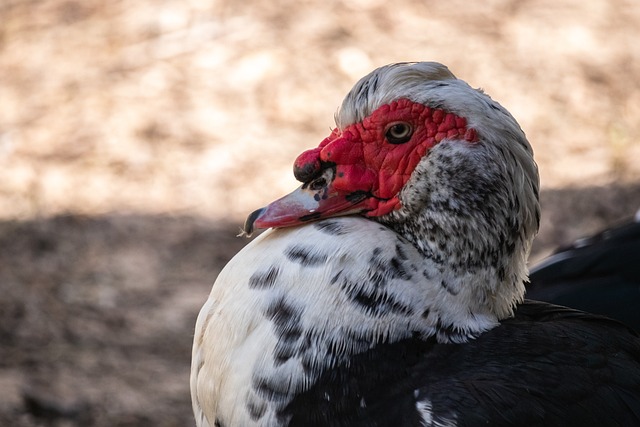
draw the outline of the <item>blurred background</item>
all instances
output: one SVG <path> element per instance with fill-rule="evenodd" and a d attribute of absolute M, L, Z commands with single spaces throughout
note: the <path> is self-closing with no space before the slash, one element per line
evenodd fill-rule
<path fill-rule="evenodd" d="M 248 240 L 235 237 L 247 213 L 296 187 L 291 171 L 292 160 L 304 149 L 315 146 L 329 133 L 337 107 L 356 80 L 378 66 L 397 61 L 432 60 L 444 63 L 460 78 L 487 91 L 518 119 L 534 148 L 542 177 L 542 227 L 531 258 L 539 261 L 557 246 L 632 217 L 640 205 L 640 5 L 636 0 L 492 0 L 483 2 L 412 0 L 250 0 L 2 0 L 0 10 L 0 426 L 193 426 L 188 385 L 191 342 L 196 315 L 221 267 Z"/>

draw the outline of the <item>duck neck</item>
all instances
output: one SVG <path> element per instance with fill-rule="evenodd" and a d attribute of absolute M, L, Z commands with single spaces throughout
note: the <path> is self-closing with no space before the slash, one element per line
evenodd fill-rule
<path fill-rule="evenodd" d="M 535 230 L 523 220 L 522 209 L 528 202 L 537 208 L 537 198 L 532 201 L 523 200 L 507 185 L 512 183 L 506 171 L 499 168 L 479 168 L 466 157 L 457 154 L 454 146 L 446 146 L 418 166 L 410 184 L 400 196 L 404 208 L 378 219 L 410 242 L 422 255 L 430 275 L 457 300 L 462 308 L 466 305 L 471 312 L 494 315 L 497 320 L 512 316 L 515 305 L 523 300 L 527 275 L 526 262 Z"/>

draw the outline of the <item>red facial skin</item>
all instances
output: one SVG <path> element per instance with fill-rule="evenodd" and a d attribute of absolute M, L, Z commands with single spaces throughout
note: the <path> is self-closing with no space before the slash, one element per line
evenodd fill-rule
<path fill-rule="evenodd" d="M 371 217 L 383 215 L 400 208 L 399 193 L 424 155 L 434 146 L 445 139 L 463 139 L 470 142 L 478 141 L 476 130 L 467 127 L 466 119 L 439 109 L 434 109 L 406 99 L 401 99 L 380 107 L 361 122 L 349 126 L 342 130 L 336 129 L 316 148 L 303 152 L 294 162 L 294 173 L 304 184 L 301 188 L 253 214 L 247 224 L 250 232 L 254 225 L 259 228 L 290 226 L 321 218 L 356 213 L 360 213 Z M 390 143 L 386 136 L 388 129 L 399 123 L 409 124 L 413 131 L 409 140 L 398 144 Z M 301 197 L 311 197 L 315 202 L 300 204 Z M 322 173 L 335 166 L 335 174 Z M 294 194 L 296 201 L 290 201 Z M 279 212 L 275 216 L 269 212 Z"/>

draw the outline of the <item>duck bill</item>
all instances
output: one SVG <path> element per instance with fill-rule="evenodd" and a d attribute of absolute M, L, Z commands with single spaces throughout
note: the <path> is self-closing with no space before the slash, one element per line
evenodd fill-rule
<path fill-rule="evenodd" d="M 364 192 L 346 192 L 336 189 L 333 184 L 333 179 L 335 175 L 335 169 L 330 168 L 325 170 L 320 176 L 296 189 L 291 193 L 254 212 L 248 216 L 243 229 L 248 236 L 256 229 L 276 228 L 294 226 L 325 218 L 361 213 L 367 211 L 366 202 L 368 195 Z"/>

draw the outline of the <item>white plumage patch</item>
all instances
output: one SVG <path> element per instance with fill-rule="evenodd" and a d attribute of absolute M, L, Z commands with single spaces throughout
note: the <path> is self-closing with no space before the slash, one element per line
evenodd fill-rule
<path fill-rule="evenodd" d="M 194 343 L 191 383 L 195 414 L 205 413 L 211 427 L 218 418 L 221 425 L 279 425 L 278 411 L 288 403 L 293 395 L 307 389 L 323 370 L 370 348 L 380 341 L 393 342 L 418 333 L 426 337 L 436 334 L 443 318 L 450 324 L 453 319 L 461 335 L 475 335 L 496 325 L 496 319 L 481 313 L 470 313 L 466 292 L 452 295 L 440 286 L 437 269 L 425 274 L 430 267 L 415 247 L 384 226 L 359 217 L 343 217 L 297 228 L 269 230 L 258 237 L 233 258 L 220 274 L 198 318 Z"/>

